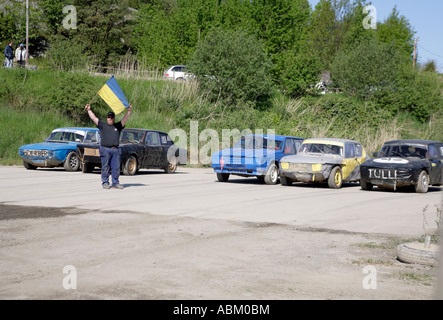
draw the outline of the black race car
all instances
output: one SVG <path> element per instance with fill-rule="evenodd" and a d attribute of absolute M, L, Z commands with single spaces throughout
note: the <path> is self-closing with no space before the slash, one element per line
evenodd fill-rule
<path fill-rule="evenodd" d="M 178 165 L 183 165 L 187 163 L 187 150 L 176 146 L 171 139 L 168 134 L 160 131 L 143 129 L 123 129 L 120 137 L 121 159 L 121 170 L 124 175 L 135 175 L 139 169 L 162 169 L 167 173 L 172 173 L 176 171 Z M 91 171 L 96 167 L 101 167 L 101 163 L 99 151 L 99 145 L 83 144 L 77 144 L 77 150 L 82 166 L 82 172 L 86 173 Z"/>
<path fill-rule="evenodd" d="M 427 193 L 429 185 L 439 186 L 443 184 L 443 143 L 438 141 L 424 140 L 393 140 L 385 143 L 379 153 L 374 153 L 374 158 L 368 160 L 361 164 L 360 169 L 361 176 L 360 185 L 363 190 L 372 190 L 374 185 L 384 188 L 395 189 L 399 187 L 414 186 L 417 193 Z"/>

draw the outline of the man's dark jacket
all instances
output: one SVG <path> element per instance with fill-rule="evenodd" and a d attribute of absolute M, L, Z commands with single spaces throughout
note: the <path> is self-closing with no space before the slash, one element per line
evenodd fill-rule
<path fill-rule="evenodd" d="M 13 52 L 13 48 L 8 44 L 5 48 L 5 57 L 9 59 L 13 59 L 14 55 Z"/>

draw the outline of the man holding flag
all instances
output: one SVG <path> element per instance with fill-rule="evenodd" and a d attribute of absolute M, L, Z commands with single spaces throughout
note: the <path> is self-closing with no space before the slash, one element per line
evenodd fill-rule
<path fill-rule="evenodd" d="M 103 189 L 110 189 L 109 176 L 112 175 L 112 188 L 123 189 L 123 186 L 119 182 L 121 159 L 121 149 L 119 149 L 120 135 L 121 131 L 123 130 L 132 110 L 132 105 L 128 103 L 124 95 L 113 76 L 112 76 L 98 93 L 105 101 L 115 112 L 111 111 L 108 113 L 106 122 L 99 120 L 91 110 L 90 103 L 85 106 L 89 116 L 100 131 L 101 140 L 100 144 L 100 156 L 102 165 L 101 170 L 101 178 Z M 115 123 L 115 115 L 126 109 L 127 110 L 121 121 Z"/>

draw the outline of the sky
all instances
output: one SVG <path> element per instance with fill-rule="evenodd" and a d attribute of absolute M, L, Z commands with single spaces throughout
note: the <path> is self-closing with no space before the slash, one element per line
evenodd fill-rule
<path fill-rule="evenodd" d="M 371 3 L 376 8 L 377 22 L 384 22 L 387 17 L 391 14 L 394 7 L 396 7 L 400 15 L 405 17 L 409 22 L 416 34 L 415 35 L 418 39 L 417 45 L 418 63 L 425 63 L 431 60 L 435 61 L 440 73 L 443 73 L 443 29 L 441 25 L 441 19 L 443 12 L 443 0 L 367 0 L 367 3 Z M 320 0 L 309 0 L 313 9 Z"/>

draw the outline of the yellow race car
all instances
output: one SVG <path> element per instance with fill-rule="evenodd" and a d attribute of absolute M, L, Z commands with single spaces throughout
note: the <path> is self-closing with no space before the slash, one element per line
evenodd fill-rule
<path fill-rule="evenodd" d="M 330 188 L 337 189 L 341 188 L 343 182 L 356 182 L 360 180 L 360 166 L 367 158 L 366 151 L 360 143 L 352 140 L 344 139 L 322 138 L 313 138 L 304 140 L 296 155 L 286 156 L 280 160 L 280 180 L 282 185 L 290 185 L 294 182 L 327 182 Z"/>

